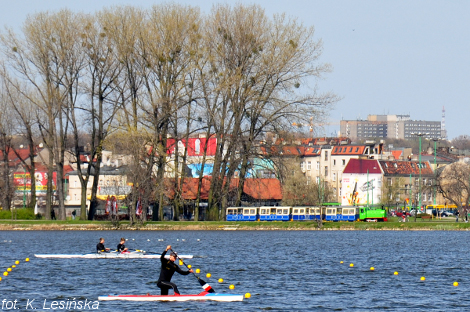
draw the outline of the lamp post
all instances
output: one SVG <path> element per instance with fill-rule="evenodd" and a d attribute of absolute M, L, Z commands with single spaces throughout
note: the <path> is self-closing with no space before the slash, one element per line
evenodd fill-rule
<path fill-rule="evenodd" d="M 430 134 L 428 133 L 424 133 L 418 132 L 420 133 L 410 133 L 419 137 L 419 166 L 418 164 L 419 171 L 418 190 L 418 207 L 421 208 L 421 147 L 422 137 Z M 416 223 L 417 214 L 417 210 L 416 208 L 415 215 L 415 221 Z"/>
<path fill-rule="evenodd" d="M 27 207 L 26 206 L 26 167 L 23 166 L 24 172 L 24 174 L 23 178 L 24 176 L 23 183 L 24 181 L 23 190 L 23 208 Z"/>
<path fill-rule="evenodd" d="M 437 167 L 437 161 L 436 163 L 437 155 L 437 147 L 436 149 L 437 141 L 440 139 L 436 138 L 433 138 L 434 144 L 434 178 L 433 197 L 433 201 L 434 207 L 436 204 L 436 191 Z"/>

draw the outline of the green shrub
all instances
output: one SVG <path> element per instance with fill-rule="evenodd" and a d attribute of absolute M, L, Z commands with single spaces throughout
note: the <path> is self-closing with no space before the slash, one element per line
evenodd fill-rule
<path fill-rule="evenodd" d="M 3 210 L 0 210 L 0 219 L 11 219 L 11 215 L 10 211 L 5 210 L 1 209 Z"/>
<path fill-rule="evenodd" d="M 13 217 L 15 217 L 16 214 L 16 220 L 32 220 L 36 219 L 36 217 L 34 213 L 34 209 L 30 208 L 21 208 L 15 210 Z M 0 210 L 0 219 L 12 219 L 12 215 L 11 211 L 5 210 Z"/>
<path fill-rule="evenodd" d="M 424 213 L 422 214 L 418 214 L 417 217 L 420 218 L 424 216 L 428 216 L 431 217 L 431 214 Z"/>

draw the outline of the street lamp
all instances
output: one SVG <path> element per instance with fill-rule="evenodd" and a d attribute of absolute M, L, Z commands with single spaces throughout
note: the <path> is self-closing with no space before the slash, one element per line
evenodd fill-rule
<path fill-rule="evenodd" d="M 419 166 L 418 164 L 419 170 L 418 191 L 418 207 L 421 208 L 421 145 L 422 137 L 430 134 L 428 133 L 424 133 L 418 132 L 420 133 L 410 133 L 419 137 Z M 417 209 L 415 212 L 415 223 L 416 221 L 417 213 Z"/>
<path fill-rule="evenodd" d="M 436 145 L 438 140 L 439 142 L 439 138 L 433 138 L 434 144 L 434 178 L 433 197 L 433 201 L 434 207 L 436 204 L 436 192 L 437 168 L 437 164 L 436 160 L 437 156 L 437 152 Z"/>

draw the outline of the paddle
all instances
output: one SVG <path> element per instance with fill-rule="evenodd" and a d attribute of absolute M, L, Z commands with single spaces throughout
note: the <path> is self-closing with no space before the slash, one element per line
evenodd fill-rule
<path fill-rule="evenodd" d="M 205 291 L 211 293 L 215 293 L 215 290 L 207 283 L 199 277 L 193 272 L 192 274 L 197 278 L 199 283 Z M 189 271 L 189 267 L 186 264 L 182 259 L 178 257 L 177 253 L 172 250 L 174 249 L 170 249 L 171 251 L 172 252 L 176 254 L 177 259 L 179 259 L 188 269 Z"/>

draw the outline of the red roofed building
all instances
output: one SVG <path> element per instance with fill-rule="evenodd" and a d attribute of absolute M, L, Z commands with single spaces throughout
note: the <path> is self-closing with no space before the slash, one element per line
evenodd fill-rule
<path fill-rule="evenodd" d="M 378 161 L 374 159 L 350 159 L 342 174 L 342 190 L 341 205 L 356 205 L 377 204 L 380 202 L 383 173 Z"/>
<path fill-rule="evenodd" d="M 255 202 L 259 203 L 264 202 L 272 204 L 279 203 L 282 199 L 282 190 L 280 182 L 278 179 L 246 179 L 244 185 L 244 189 L 243 189 L 245 200 L 251 203 Z M 185 200 L 197 200 L 198 178 L 185 178 L 183 184 L 181 197 Z M 211 177 L 205 177 L 202 181 L 200 199 L 207 201 L 211 182 Z M 232 191 L 235 196 L 239 181 L 238 177 L 230 180 L 230 192 Z M 175 195 L 170 185 L 171 181 L 167 180 L 168 184 L 166 195 L 170 200 Z"/>
<path fill-rule="evenodd" d="M 408 161 L 386 160 L 364 159 L 350 159 L 342 174 L 342 197 L 341 204 L 346 205 L 383 204 L 388 206 L 411 205 L 416 206 L 421 201 L 422 206 L 433 204 L 432 184 L 433 186 L 434 173 L 428 161 Z"/>

